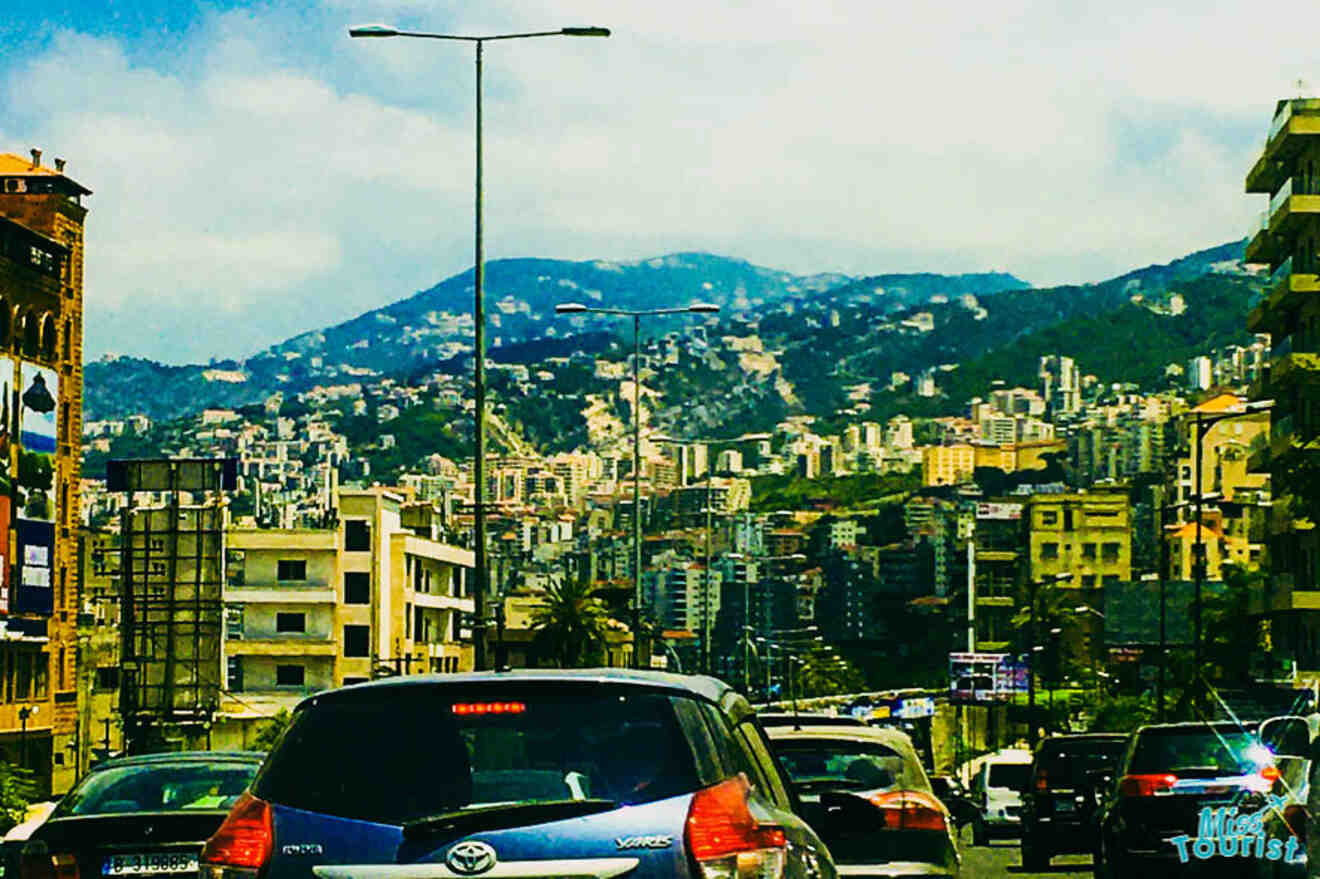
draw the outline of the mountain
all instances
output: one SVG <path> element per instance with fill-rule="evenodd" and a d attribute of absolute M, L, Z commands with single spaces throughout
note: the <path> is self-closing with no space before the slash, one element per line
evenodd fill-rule
<path fill-rule="evenodd" d="M 879 287 L 886 290 L 888 307 L 898 308 L 971 292 L 983 296 L 1028 286 L 1010 275 L 880 275 L 860 281 L 837 273 L 796 275 L 758 266 L 742 260 L 701 253 L 681 253 L 635 262 L 500 259 L 487 264 L 485 286 L 488 355 L 518 361 L 525 352 L 565 352 L 564 339 L 593 334 L 627 334 L 619 319 L 588 314 L 569 318 L 555 315 L 555 305 L 569 300 L 631 309 L 676 306 L 696 301 L 715 302 L 728 317 L 774 313 L 827 295 L 835 302 L 870 301 Z M 85 414 L 90 421 L 141 412 L 157 419 L 178 417 L 208 407 L 233 407 L 257 403 L 276 391 L 293 394 L 317 385 L 350 384 L 388 375 L 405 377 L 428 367 L 457 371 L 471 352 L 473 272 L 469 270 L 405 299 L 334 326 L 296 336 L 243 361 L 215 361 L 207 365 L 167 366 L 145 359 L 120 357 L 87 364 L 85 371 Z M 674 319 L 645 322 L 648 333 L 665 333 L 675 326 Z"/>

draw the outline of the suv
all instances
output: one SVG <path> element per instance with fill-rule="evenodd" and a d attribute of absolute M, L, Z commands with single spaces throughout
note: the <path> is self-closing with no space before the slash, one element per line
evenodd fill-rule
<path fill-rule="evenodd" d="M 1125 877 L 1148 867 L 1164 875 L 1182 867 L 1201 872 L 1233 862 L 1202 861 L 1189 852 L 1181 859 L 1179 847 L 1188 848 L 1188 841 L 1199 838 L 1202 809 L 1234 809 L 1243 816 L 1257 809 L 1279 774 L 1273 755 L 1252 732 L 1233 722 L 1164 724 L 1141 727 L 1131 737 L 1115 778 L 1100 806 L 1095 870 L 1097 876 Z"/>
<path fill-rule="evenodd" d="M 1059 736 L 1046 739 L 1038 745 L 1032 765 L 1030 785 L 1023 794 L 1021 856 L 1023 868 L 1033 871 L 1045 869 L 1054 855 L 1068 853 L 1090 853 L 1094 851 L 1094 789 L 1100 776 L 1106 774 L 1111 776 L 1123 752 L 1127 738 L 1126 734 L 1101 733 Z"/>
<path fill-rule="evenodd" d="M 702 879 L 746 874 L 765 879 L 837 879 L 834 864 L 817 834 L 794 812 L 795 803 L 748 702 L 717 679 L 612 669 L 409 676 L 346 687 L 304 699 L 252 786 L 202 852 L 200 879 L 329 879 L 461 876 L 602 879 L 628 874 L 630 879 Z"/>

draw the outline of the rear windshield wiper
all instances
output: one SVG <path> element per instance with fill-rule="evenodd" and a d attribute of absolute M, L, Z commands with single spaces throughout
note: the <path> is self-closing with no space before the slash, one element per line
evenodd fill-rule
<path fill-rule="evenodd" d="M 416 818 L 402 823 L 403 834 L 405 838 L 459 831 L 466 833 L 478 830 L 492 830 L 563 819 L 612 810 L 618 806 L 614 800 L 580 799 L 548 800 L 487 805 Z"/>

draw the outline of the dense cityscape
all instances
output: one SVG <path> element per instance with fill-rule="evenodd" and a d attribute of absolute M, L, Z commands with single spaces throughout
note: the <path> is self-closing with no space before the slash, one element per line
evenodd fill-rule
<path fill-rule="evenodd" d="M 1267 208 L 1246 237 L 1083 284 L 1036 287 L 1008 273 L 797 274 L 711 253 L 682 252 L 629 261 L 484 258 L 479 111 L 475 265 L 412 295 L 334 323 L 330 317 L 249 356 L 178 365 L 92 346 L 84 263 L 99 205 L 96 182 L 39 146 L 0 155 L 0 824 L 4 870 L 28 879 L 155 875 L 355 878 L 426 863 L 426 876 L 828 879 L 837 876 L 1192 873 L 1218 858 L 1250 875 L 1317 876 L 1313 749 L 1320 723 L 1320 304 L 1320 98 L 1280 99 L 1243 188 Z M 475 44 L 480 108 L 483 45 L 493 38 L 611 35 L 597 26 L 479 38 L 413 33 L 375 25 L 351 29 L 351 38 L 437 37 Z"/>

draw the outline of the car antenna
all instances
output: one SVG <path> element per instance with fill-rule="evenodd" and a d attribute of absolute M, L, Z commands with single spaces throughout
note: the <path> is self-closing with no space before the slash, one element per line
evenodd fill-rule
<path fill-rule="evenodd" d="M 793 685 L 793 665 L 792 660 L 790 657 L 789 674 L 788 678 L 789 688 L 789 692 L 794 718 L 794 730 L 801 730 L 801 726 L 798 705 L 796 697 L 796 691 Z"/>

